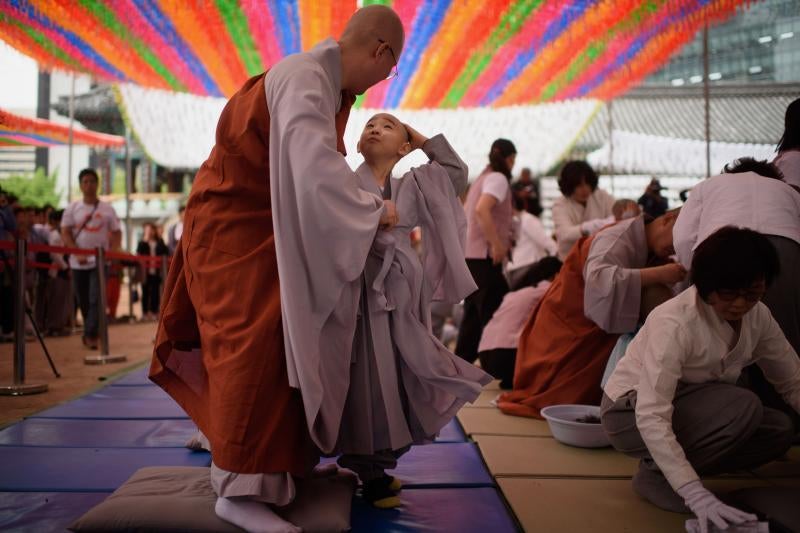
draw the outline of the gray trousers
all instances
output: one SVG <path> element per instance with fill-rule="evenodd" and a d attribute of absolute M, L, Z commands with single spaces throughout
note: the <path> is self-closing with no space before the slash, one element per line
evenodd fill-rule
<path fill-rule="evenodd" d="M 674 409 L 672 419 L 673 430 L 691 465 L 699 475 L 715 475 L 738 470 L 754 468 L 783 456 L 789 450 L 794 433 L 792 423 L 787 415 L 778 410 L 765 407 L 753 392 L 731 384 L 711 382 L 703 384 L 680 384 L 673 401 Z M 637 427 L 635 418 L 636 392 L 631 391 L 614 401 L 605 394 L 601 404 L 601 419 L 603 427 L 615 449 L 635 458 L 642 459 L 641 468 L 657 469 Z"/>
<path fill-rule="evenodd" d="M 763 299 L 764 304 L 768 307 L 789 342 L 798 354 L 800 354 L 800 244 L 783 237 L 768 235 L 769 240 L 777 250 L 780 263 L 780 273 L 772 282 Z M 790 416 L 795 424 L 795 431 L 800 433 L 800 417 L 780 396 L 766 379 L 758 365 L 752 365 L 746 369 L 742 383 L 757 394 L 761 399 L 765 406 L 782 410 Z"/>
<path fill-rule="evenodd" d="M 366 455 L 344 454 L 339 457 L 337 462 L 341 467 L 349 469 L 355 472 L 363 483 L 380 478 L 384 475 L 386 470 L 390 470 L 396 468 L 398 459 L 410 449 L 410 445 L 398 450 L 386 450 L 378 451 L 373 454 Z"/>

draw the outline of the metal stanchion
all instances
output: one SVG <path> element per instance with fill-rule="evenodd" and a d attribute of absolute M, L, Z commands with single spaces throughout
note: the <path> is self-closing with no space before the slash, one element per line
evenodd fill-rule
<path fill-rule="evenodd" d="M 12 384 L 0 385 L 0 395 L 10 395 L 14 396 L 40 393 L 48 391 L 48 384 L 25 384 L 25 319 L 26 313 L 25 290 L 25 279 L 26 275 L 25 262 L 27 258 L 27 241 L 19 238 L 16 243 L 16 255 L 15 282 L 14 286 L 15 296 L 14 308 L 15 328 L 14 374 Z"/>
<path fill-rule="evenodd" d="M 96 270 L 97 274 L 99 295 L 98 310 L 98 326 L 100 345 L 100 355 L 87 355 L 84 359 L 85 364 L 103 364 L 127 361 L 127 357 L 121 354 L 113 355 L 109 355 L 108 322 L 106 311 L 106 304 L 107 300 L 106 289 L 106 271 L 105 250 L 101 247 L 97 247 L 97 255 Z"/>
<path fill-rule="evenodd" d="M 169 263 L 169 256 L 161 256 L 161 261 L 160 265 L 161 271 L 161 285 L 160 289 L 162 297 L 161 300 L 163 303 L 164 299 L 164 292 L 166 285 L 168 275 Z"/>

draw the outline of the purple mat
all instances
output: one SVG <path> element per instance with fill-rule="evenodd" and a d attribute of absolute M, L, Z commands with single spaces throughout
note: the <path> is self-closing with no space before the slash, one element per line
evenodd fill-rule
<path fill-rule="evenodd" d="M 31 418 L 0 431 L 0 446 L 86 447 L 93 448 L 146 447 L 183 447 L 187 439 L 193 435 L 197 430 L 193 422 L 187 419 L 175 420 L 107 420 L 85 419 Z"/>
<path fill-rule="evenodd" d="M 513 533 L 519 531 L 515 522 L 497 490 L 489 487 L 483 488 L 429 489 L 403 490 L 400 496 L 402 504 L 400 508 L 387 510 L 377 509 L 364 503 L 361 498 L 354 498 L 352 517 L 352 532 L 357 533 L 386 532 L 410 532 Z"/>
<path fill-rule="evenodd" d="M 169 448 L 62 448 L 9 446 L 0 448 L 0 492 L 111 492 L 120 486 L 139 469 L 146 466 L 210 466 L 210 454 L 206 452 L 193 452 L 185 449 Z"/>
<path fill-rule="evenodd" d="M 7 533 L 33 533 L 59 531 L 64 531 L 73 521 L 104 500 L 110 493 L 18 492 L 1 492 L 0 497 L 0 531 Z"/>
<path fill-rule="evenodd" d="M 452 419 L 447 425 L 443 427 L 436 439 L 436 442 L 467 442 L 466 436 L 457 419 Z"/>

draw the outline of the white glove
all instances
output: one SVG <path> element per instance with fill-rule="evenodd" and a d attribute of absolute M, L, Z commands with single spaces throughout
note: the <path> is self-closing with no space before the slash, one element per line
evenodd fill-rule
<path fill-rule="evenodd" d="M 697 517 L 701 533 L 707 533 L 709 520 L 719 529 L 727 529 L 729 524 L 740 524 L 759 521 L 756 515 L 747 513 L 726 505 L 703 486 L 699 479 L 681 486 L 677 491 L 689 508 Z"/>
<path fill-rule="evenodd" d="M 594 219 L 583 222 L 580 226 L 582 234 L 586 235 L 590 235 L 595 233 L 604 227 L 615 222 L 613 215 L 611 217 L 599 219 Z"/>

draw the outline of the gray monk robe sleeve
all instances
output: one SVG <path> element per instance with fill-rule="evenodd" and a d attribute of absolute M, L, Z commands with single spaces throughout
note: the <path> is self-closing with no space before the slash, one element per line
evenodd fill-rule
<path fill-rule="evenodd" d="M 466 188 L 468 180 L 468 168 L 442 134 L 437 134 L 426 141 L 422 147 L 423 152 L 428 156 L 430 160 L 438 163 L 447 173 L 453 187 L 456 196 L 460 196 Z"/>
<path fill-rule="evenodd" d="M 600 328 L 609 333 L 628 333 L 634 331 L 638 322 L 641 299 L 641 282 L 640 269 L 646 266 L 648 253 L 643 216 L 622 221 L 597 233 L 593 238 L 583 272 L 585 285 L 584 298 L 584 315 L 597 324 Z"/>
<path fill-rule="evenodd" d="M 311 52 L 280 63 L 266 75 L 265 86 L 270 115 L 270 150 L 269 154 L 271 199 L 280 282 L 282 323 L 289 383 L 301 391 L 309 432 L 316 445 L 324 452 L 332 450 L 336 441 L 349 383 L 349 369 L 361 288 L 361 276 L 376 233 L 383 208 L 383 199 L 359 188 L 359 180 L 337 149 L 335 118 L 340 92 L 340 52 L 335 42 L 330 40 Z"/>

